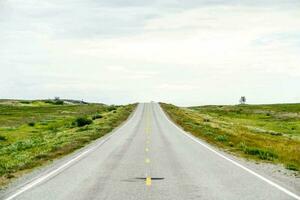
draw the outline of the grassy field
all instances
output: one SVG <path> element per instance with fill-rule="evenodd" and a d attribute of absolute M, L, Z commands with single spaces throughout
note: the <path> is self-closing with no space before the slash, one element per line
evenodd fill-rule
<path fill-rule="evenodd" d="M 19 176 L 29 171 L 35 167 L 45 164 L 56 158 L 60 157 L 73 151 L 83 146 L 91 141 L 100 137 L 110 132 L 116 127 L 126 120 L 135 107 L 135 104 L 124 106 L 109 106 L 101 104 L 67 105 L 66 104 L 58 105 L 55 103 L 47 101 L 16 101 L 12 102 L 8 101 L 0 101 L 0 186 L 6 185 L 11 179 Z"/>
<path fill-rule="evenodd" d="M 263 105 L 248 105 L 226 106 L 204 106 L 185 108 L 176 107 L 175 105 L 161 103 L 164 110 L 173 120 L 187 131 L 198 137 L 203 139 L 210 143 L 215 145 L 235 154 L 251 159 L 275 163 L 281 163 L 288 169 L 296 171 L 299 176 L 300 162 L 300 104 L 285 104 Z"/>

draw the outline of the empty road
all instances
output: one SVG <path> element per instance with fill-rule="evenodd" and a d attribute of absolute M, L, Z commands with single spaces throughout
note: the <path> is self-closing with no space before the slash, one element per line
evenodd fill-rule
<path fill-rule="evenodd" d="M 253 200 L 266 199 L 299 199 L 296 193 L 285 189 L 285 186 L 280 186 L 221 154 L 197 139 L 187 135 L 172 123 L 168 119 L 158 104 L 154 103 L 139 104 L 135 112 L 127 122 L 113 133 L 98 140 L 87 148 L 78 152 L 62 162 L 59 162 L 49 169 L 38 174 L 32 180 L 10 189 L 2 199 L 9 200 L 13 199 L 24 200 L 92 200 L 96 199 L 125 200 L 169 199 L 173 200 L 194 199 L 221 199 L 234 200 L 249 199 Z"/>

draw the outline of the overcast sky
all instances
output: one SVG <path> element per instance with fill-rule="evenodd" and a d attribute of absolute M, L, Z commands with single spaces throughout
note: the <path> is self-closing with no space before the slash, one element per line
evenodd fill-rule
<path fill-rule="evenodd" d="M 34 99 L 60 97 L 112 104 L 119 104 L 133 102 L 142 102 L 151 100 L 169 102 L 180 105 L 227 104 L 236 104 L 241 95 L 245 95 L 250 103 L 300 102 L 300 0 L 141 0 L 0 0 L 0 98 L 11 98 Z"/>

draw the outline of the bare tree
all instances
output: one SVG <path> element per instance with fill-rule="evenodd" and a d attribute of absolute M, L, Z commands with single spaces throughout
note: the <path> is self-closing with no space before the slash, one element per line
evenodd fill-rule
<path fill-rule="evenodd" d="M 240 104 L 245 104 L 246 102 L 246 97 L 245 96 L 241 96 L 240 101 L 239 99 Z"/>

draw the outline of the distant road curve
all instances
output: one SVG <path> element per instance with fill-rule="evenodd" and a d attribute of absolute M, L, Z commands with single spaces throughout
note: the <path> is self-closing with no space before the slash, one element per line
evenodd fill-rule
<path fill-rule="evenodd" d="M 254 200 L 277 200 L 296 199 L 300 200 L 299 191 L 295 191 L 258 174 L 252 170 L 233 160 L 203 142 L 184 132 L 169 120 L 163 112 L 158 104 L 153 103 L 139 104 L 133 116 L 121 127 L 111 134 L 104 137 L 80 151 L 34 176 L 32 180 L 18 184 L 9 189 L 1 199 L 8 200 L 16 199 L 21 200 L 85 200 L 102 199 L 117 200 L 124 199 L 128 200 L 135 199 L 170 199 L 174 200 L 191 199 L 217 199 L 239 200 L 243 199 Z"/>

